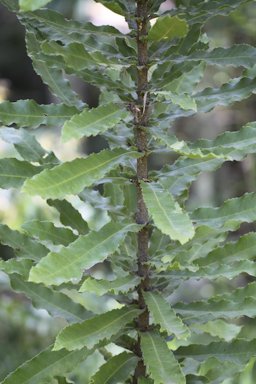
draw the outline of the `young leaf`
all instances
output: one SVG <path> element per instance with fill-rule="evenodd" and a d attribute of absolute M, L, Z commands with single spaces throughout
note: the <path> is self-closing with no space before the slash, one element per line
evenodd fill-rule
<path fill-rule="evenodd" d="M 51 380 L 55 376 L 59 375 L 63 375 L 66 373 L 70 373 L 75 367 L 78 364 L 89 356 L 93 351 L 89 351 L 85 349 L 78 351 L 73 351 L 71 352 L 64 349 L 56 352 L 51 350 L 51 346 L 36 356 L 19 367 L 2 381 L 2 384 L 39 384 L 43 382 L 49 382 L 46 380 Z"/>
<path fill-rule="evenodd" d="M 50 241 L 54 244 L 58 245 L 59 244 L 66 246 L 77 239 L 77 237 L 70 229 L 66 228 L 57 227 L 52 223 L 48 221 L 43 221 L 33 220 L 23 224 L 22 227 L 26 233 L 41 240 Z"/>
<path fill-rule="evenodd" d="M 141 311 L 134 307 L 124 307 L 120 309 L 115 309 L 100 315 L 94 317 L 81 323 L 68 326 L 61 331 L 57 337 L 55 342 L 54 351 L 64 348 L 70 350 L 82 349 L 85 346 L 91 348 L 100 342 L 109 343 L 109 340 L 136 317 L 137 317 Z"/>
<path fill-rule="evenodd" d="M 122 120 L 128 117 L 131 114 L 124 110 L 118 105 L 113 103 L 109 103 L 90 110 L 85 109 L 82 113 L 78 115 L 74 115 L 71 119 L 64 124 L 63 128 L 62 137 L 65 142 L 73 138 L 78 139 L 85 136 L 94 136 L 100 134 L 109 129 L 113 127 Z"/>
<path fill-rule="evenodd" d="M 166 39 L 171 40 L 177 37 L 183 37 L 187 34 L 188 30 L 188 26 L 186 21 L 181 19 L 177 16 L 173 17 L 169 15 L 165 15 L 159 17 L 156 22 L 150 30 L 149 33 L 149 40 L 154 41 L 159 41 L 164 40 Z"/>
<path fill-rule="evenodd" d="M 99 370 L 91 379 L 93 384 L 116 384 L 123 383 L 127 380 L 134 370 L 136 366 L 138 359 L 135 355 L 130 353 L 124 352 L 115 356 L 108 360 L 105 364 L 101 366 Z"/>
<path fill-rule="evenodd" d="M 141 334 L 141 344 L 142 352 L 145 364 L 147 368 L 147 372 L 149 373 L 155 384 L 186 384 L 185 377 L 182 372 L 178 362 L 175 358 L 171 350 L 169 350 L 165 341 L 157 334 L 153 332 L 147 332 Z"/>
<path fill-rule="evenodd" d="M 62 293 L 49 288 L 39 284 L 35 284 L 24 280 L 19 276 L 13 273 L 10 277 L 11 287 L 16 291 L 24 293 L 28 298 L 30 298 L 33 304 L 37 308 L 41 308 L 45 309 L 53 316 L 58 316 L 63 318 L 70 322 L 80 322 L 84 320 L 93 316 L 93 314 L 85 309 L 83 306 L 72 301 L 69 297 Z"/>
<path fill-rule="evenodd" d="M 159 185 L 160 184 L 150 182 L 150 183 L 141 182 L 141 186 L 144 198 L 149 212 L 153 219 L 155 224 L 161 231 L 163 233 L 169 236 L 173 240 L 178 240 L 182 244 L 186 243 L 190 239 L 194 236 L 194 229 L 192 223 L 189 218 L 188 214 L 182 211 L 181 207 L 175 201 L 170 193 Z"/>
<path fill-rule="evenodd" d="M 155 292 L 149 292 L 144 292 L 143 295 L 145 299 L 146 304 L 153 318 L 153 322 L 160 325 L 162 331 L 166 331 L 170 335 L 174 334 L 178 339 L 186 338 L 190 335 L 190 331 L 182 321 L 176 314 L 174 310 L 171 307 L 169 303 L 165 301 L 163 297 L 159 294 Z"/>
<path fill-rule="evenodd" d="M 58 285 L 64 282 L 68 282 L 72 279 L 80 280 L 82 276 L 83 270 L 90 268 L 96 264 L 104 261 L 108 256 L 116 251 L 128 232 L 135 232 L 139 231 L 141 227 L 135 224 L 112 223 L 112 222 L 103 227 L 99 232 L 91 232 L 87 235 L 81 236 L 75 241 L 65 248 L 63 247 L 58 253 L 52 252 L 50 253 L 44 258 L 36 266 L 31 269 L 29 280 L 33 282 L 41 282 L 47 285 L 53 284 Z"/>
<path fill-rule="evenodd" d="M 41 172 L 38 176 L 31 179 L 26 182 L 23 188 L 23 191 L 32 195 L 39 195 L 45 198 L 62 198 L 69 194 L 75 194 L 81 192 L 85 187 L 90 186 L 102 178 L 112 169 L 116 168 L 119 164 L 124 162 L 128 159 L 136 158 L 140 156 L 140 154 L 134 151 L 126 151 L 122 149 L 116 149 L 112 150 L 104 150 L 99 153 L 95 153 L 85 158 L 78 158 L 70 162 L 67 162 L 51 169 Z"/>

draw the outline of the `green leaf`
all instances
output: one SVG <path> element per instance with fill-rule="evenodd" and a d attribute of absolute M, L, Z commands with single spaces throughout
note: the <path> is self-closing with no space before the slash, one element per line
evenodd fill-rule
<path fill-rule="evenodd" d="M 94 136 L 107 130 L 114 127 L 118 123 L 122 120 L 130 116 L 129 112 L 124 110 L 118 105 L 113 103 L 109 103 L 90 110 L 85 109 L 82 113 L 78 115 L 74 115 L 71 119 L 64 124 L 63 128 L 62 137 L 65 142 L 73 138 L 78 139 L 82 137 Z"/>
<path fill-rule="evenodd" d="M 41 172 L 38 176 L 31 179 L 26 182 L 23 188 L 23 191 L 32 195 L 39 195 L 45 198 L 62 198 L 69 194 L 76 194 L 82 191 L 84 187 L 91 186 L 102 178 L 111 170 L 115 168 L 120 164 L 124 162 L 128 159 L 136 158 L 140 156 L 140 154 L 134 151 L 126 151 L 122 149 L 116 149 L 112 150 L 104 150 L 99 153 L 92 154 L 86 158 L 79 158 L 72 161 L 64 163 L 51 169 Z"/>
<path fill-rule="evenodd" d="M 107 293 L 118 295 L 116 294 L 120 293 L 124 293 L 129 291 L 133 289 L 133 291 L 140 281 L 139 277 L 131 275 L 124 276 L 111 281 L 105 280 L 99 280 L 89 277 L 84 281 L 79 291 L 82 292 L 90 292 L 94 293 L 99 296 L 105 295 Z"/>
<path fill-rule="evenodd" d="M 209 358 L 214 357 L 221 361 L 231 361 L 237 364 L 245 364 L 250 358 L 256 354 L 256 341 L 254 340 L 249 342 L 240 340 L 238 340 L 231 343 L 220 342 L 212 343 L 208 345 L 194 345 L 186 347 L 181 347 L 176 351 L 175 355 L 179 358 L 192 358 L 196 360 L 203 361 Z"/>
<path fill-rule="evenodd" d="M 162 90 L 154 92 L 153 93 L 157 95 L 157 100 L 161 100 L 162 99 L 169 101 L 170 101 L 174 104 L 185 110 L 192 110 L 196 112 L 197 111 L 197 107 L 196 102 L 194 98 L 187 94 L 177 94 L 173 92 L 169 91 Z"/>
<path fill-rule="evenodd" d="M 186 384 L 185 378 L 182 372 L 178 362 L 175 358 L 172 352 L 168 348 L 166 342 L 157 334 L 153 332 L 146 332 L 141 334 L 141 346 L 144 362 L 147 368 L 147 372 L 149 373 L 151 378 L 154 380 L 154 384 Z"/>
<path fill-rule="evenodd" d="M 60 104 L 38 105 L 35 101 L 31 100 L 19 100 L 15 102 L 4 101 L 0 105 L 0 122 L 4 125 L 9 125 L 16 124 L 20 127 L 31 127 L 36 128 L 41 125 L 54 126 L 60 126 L 68 119 L 79 111 L 74 107 L 67 106 Z"/>
<path fill-rule="evenodd" d="M 178 140 L 175 135 L 171 135 L 161 132 L 156 129 L 152 129 L 151 131 L 154 137 L 162 142 L 175 152 L 191 158 L 203 158 L 207 159 L 216 158 L 222 158 L 226 160 L 240 160 L 248 154 L 256 152 L 256 122 L 252 122 L 247 124 L 238 131 L 228 131 L 221 134 L 214 140 L 201 139 L 193 143 L 186 142 L 182 140 Z"/>
<path fill-rule="evenodd" d="M 55 352 L 51 351 L 51 347 L 40 353 L 36 356 L 19 367 L 12 373 L 3 380 L 1 384 L 36 384 L 49 382 L 46 380 L 51 380 L 55 376 L 60 375 L 64 375 L 65 373 L 69 373 L 74 369 L 76 365 L 82 361 L 94 351 L 89 351 L 85 349 L 79 351 L 73 351 L 71 352 L 64 349 L 60 351 Z"/>
<path fill-rule="evenodd" d="M 34 260 L 40 260 L 40 258 L 46 255 L 49 251 L 45 246 L 39 243 L 27 236 L 17 231 L 10 229 L 8 226 L 0 224 L 0 241 L 1 243 L 10 247 L 14 250 L 15 254 L 19 257 L 26 258 Z"/>
<path fill-rule="evenodd" d="M 29 275 L 29 271 L 31 268 L 33 264 L 32 260 L 26 259 L 18 259 L 14 258 L 6 261 L 0 260 L 0 269 L 8 275 L 15 274 L 21 275 L 24 279 L 27 279 Z"/>
<path fill-rule="evenodd" d="M 52 243 L 57 245 L 60 244 L 66 246 L 77 239 L 77 237 L 71 230 L 67 228 L 57 227 L 52 223 L 48 221 L 43 221 L 34 220 L 27 222 L 22 225 L 22 229 L 29 235 L 40 239 L 41 240 L 51 241 Z"/>
<path fill-rule="evenodd" d="M 208 140 L 202 139 L 195 142 L 192 146 L 192 151 L 194 147 L 194 149 L 201 150 L 206 156 L 211 154 L 217 156 L 223 157 L 228 160 L 234 160 L 238 161 L 243 159 L 248 154 L 256 152 L 256 122 L 252 122 L 247 124 L 238 131 L 232 132 L 227 131 L 219 135 L 216 139 L 212 140 Z"/>
<path fill-rule="evenodd" d="M 135 355 L 130 353 L 124 352 L 115 356 L 108 360 L 105 364 L 101 366 L 99 370 L 91 379 L 93 384 L 116 384 L 123 383 L 127 380 L 134 370 L 136 366 L 138 359 Z"/>
<path fill-rule="evenodd" d="M 209 227 L 217 229 L 222 228 L 226 230 L 235 230 L 239 227 L 242 222 L 250 223 L 256 220 L 256 193 L 247 193 L 240 197 L 226 200 L 222 206 L 218 208 L 200 208 L 194 211 L 191 216 L 198 226 L 201 225 L 205 225 Z"/>
<path fill-rule="evenodd" d="M 40 163 L 42 159 L 47 152 L 43 149 L 34 136 L 27 131 L 23 129 L 18 130 L 13 128 L 1 127 L 0 130 L 0 138 L 6 142 L 14 145 L 15 148 L 24 160 L 35 162 L 39 162 Z"/>
<path fill-rule="evenodd" d="M 232 104 L 238 101 L 244 100 L 256 92 L 256 78 L 254 79 L 245 77 L 243 78 L 236 78 L 231 80 L 230 82 L 223 85 L 219 88 L 207 88 L 200 92 L 193 95 L 198 108 L 198 112 L 207 112 L 211 110 L 217 106 L 227 106 Z"/>
<path fill-rule="evenodd" d="M 24 12 L 33 11 L 48 4 L 51 0 L 19 0 L 20 10 Z"/>
<path fill-rule="evenodd" d="M 219 47 L 207 52 L 203 51 L 197 51 L 188 56 L 182 56 L 177 58 L 173 57 L 172 60 L 177 63 L 193 61 L 203 61 L 209 64 L 223 66 L 228 65 L 236 67 L 241 66 L 248 68 L 255 66 L 256 54 L 256 48 L 252 46 L 245 44 L 240 44 L 238 45 L 234 45 L 228 48 L 223 48 Z"/>
<path fill-rule="evenodd" d="M 178 37 L 180 38 L 186 36 L 186 35 L 188 31 L 188 25 L 186 21 L 181 19 L 177 16 L 173 17 L 169 15 L 165 15 L 159 17 L 156 22 L 149 31 L 149 35 L 148 36 L 149 40 L 154 41 L 166 40 L 165 39 L 171 40 Z"/>
<path fill-rule="evenodd" d="M 132 307 L 124 307 L 120 309 L 115 309 L 103 314 L 94 317 L 81 323 L 72 325 L 67 327 L 59 333 L 56 339 L 54 350 L 58 350 L 64 348 L 70 350 L 82 349 L 85 346 L 91 348 L 100 342 L 108 343 L 110 339 L 135 318 L 140 314 L 140 310 L 131 306 Z"/>
<path fill-rule="evenodd" d="M 189 305 L 180 303 L 175 304 L 174 309 L 177 313 L 181 314 L 184 319 L 195 321 L 195 320 L 199 323 L 203 323 L 207 321 L 220 318 L 229 319 L 234 319 L 238 318 L 242 316 L 246 316 L 252 318 L 256 317 L 256 300 L 249 298 L 240 303 L 237 303 L 233 301 L 225 300 L 216 301 L 213 299 L 206 302 L 204 301 L 190 303 Z"/>
<path fill-rule="evenodd" d="M 14 158 L 5 158 L 0 160 L 0 188 L 6 189 L 13 188 L 20 188 L 27 179 L 42 171 L 42 167 L 38 167 L 31 164 L 29 162 L 18 160 Z"/>
<path fill-rule="evenodd" d="M 182 321 L 176 314 L 174 310 L 172 309 L 170 305 L 161 295 L 156 292 L 152 292 L 144 292 L 143 295 L 145 299 L 146 304 L 153 318 L 153 322 L 160 325 L 162 331 L 166 331 L 170 335 L 174 334 L 178 339 L 186 338 L 190 335 L 190 331 Z"/>
<path fill-rule="evenodd" d="M 152 217 L 157 228 L 161 230 L 161 232 L 169 236 L 173 240 L 178 240 L 182 244 L 186 243 L 190 239 L 194 236 L 194 229 L 192 223 L 189 218 L 188 214 L 183 212 L 181 208 L 168 191 L 162 188 L 159 184 L 150 182 L 150 183 L 141 182 L 142 190 L 146 205 L 148 209 L 149 213 Z"/>
<path fill-rule="evenodd" d="M 71 106 L 81 107 L 83 103 L 78 97 L 78 96 L 72 89 L 69 82 L 65 77 L 63 70 L 55 68 L 51 65 L 47 57 L 42 53 L 42 49 L 40 43 L 40 37 L 39 33 L 27 31 L 26 36 L 26 40 L 27 50 L 29 55 L 32 60 L 33 66 L 36 72 L 41 78 L 45 84 L 49 87 L 52 93 L 62 102 L 66 105 Z"/>
<path fill-rule="evenodd" d="M 201 266 L 207 266 L 213 263 L 218 265 L 223 264 L 229 265 L 237 261 L 245 261 L 249 260 L 254 259 L 255 255 L 256 239 L 256 233 L 249 233 L 240 237 L 238 241 L 226 243 L 224 246 L 214 249 L 205 257 L 201 258 L 201 255 L 199 254 L 196 260 L 196 263 Z"/>
<path fill-rule="evenodd" d="M 212 336 L 217 337 L 224 340 L 224 341 L 229 342 L 236 338 L 240 332 L 242 328 L 243 327 L 235 324 L 229 323 L 221 319 L 217 319 L 217 320 L 210 321 L 204 324 L 198 324 L 192 325 L 191 329 L 197 329 L 203 332 L 208 333 Z"/>
<path fill-rule="evenodd" d="M 90 67 L 97 67 L 100 65 L 104 66 L 108 66 L 113 65 L 113 69 L 121 70 L 122 66 L 122 62 L 120 62 L 120 55 L 112 55 L 104 56 L 101 51 L 97 51 L 95 50 L 90 52 L 85 49 L 85 45 L 77 42 L 72 43 L 65 46 L 59 44 L 55 42 L 44 42 L 41 48 L 46 55 L 53 56 L 61 56 L 68 67 L 76 70 L 77 71 L 81 71 Z M 123 65 L 127 65 L 125 62 Z"/>
<path fill-rule="evenodd" d="M 81 236 L 74 242 L 65 248 L 63 247 L 58 253 L 52 252 L 50 253 L 44 258 L 36 266 L 31 269 L 29 280 L 33 282 L 41 282 L 47 285 L 53 284 L 58 285 L 64 282 L 68 282 L 72 279 L 76 279 L 80 280 L 82 276 L 83 270 L 91 268 L 96 264 L 104 261 L 107 257 L 115 252 L 123 241 L 128 232 L 137 232 L 141 227 L 135 224 L 112 223 L 112 222 L 103 227 L 99 232 L 91 232 L 87 235 Z"/>
<path fill-rule="evenodd" d="M 49 199 L 48 201 L 47 199 L 47 204 L 56 209 L 57 209 L 60 215 L 60 221 L 63 225 L 68 226 L 69 226 L 74 229 L 80 234 L 84 234 L 88 233 L 89 230 L 88 225 L 83 219 L 81 215 L 72 205 L 72 204 L 65 200 L 53 200 Z"/>
<path fill-rule="evenodd" d="M 53 316 L 58 316 L 63 318 L 70 322 L 80 322 L 88 318 L 92 317 L 93 314 L 85 309 L 82 305 L 76 303 L 63 293 L 56 291 L 52 289 L 39 284 L 35 284 L 24 280 L 19 276 L 13 273 L 10 277 L 11 287 L 16 291 L 24 293 L 31 300 L 33 304 L 36 308 L 41 308 L 45 309 Z"/>
<path fill-rule="evenodd" d="M 225 160 L 217 158 L 213 159 L 201 159 L 180 157 L 177 161 L 170 165 L 165 166 L 158 174 L 158 177 L 161 178 L 161 184 L 167 189 L 175 196 L 181 195 L 198 176 L 203 172 L 208 172 L 213 171 L 220 167 Z"/>

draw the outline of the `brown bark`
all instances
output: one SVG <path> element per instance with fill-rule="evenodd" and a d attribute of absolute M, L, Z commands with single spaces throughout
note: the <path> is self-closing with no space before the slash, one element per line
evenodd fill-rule
<path fill-rule="evenodd" d="M 136 145 L 139 152 L 143 152 L 143 156 L 138 159 L 137 164 L 137 202 L 136 223 L 144 225 L 143 229 L 138 233 L 138 250 L 137 254 L 138 274 L 141 278 L 141 282 L 137 289 L 138 295 L 138 305 L 143 311 L 139 317 L 137 323 L 138 332 L 144 332 L 148 330 L 149 326 L 149 314 L 143 296 L 143 291 L 148 290 L 149 286 L 148 250 L 149 237 L 148 216 L 147 208 L 143 199 L 140 183 L 141 180 L 147 180 L 148 176 L 148 137 L 147 128 L 149 116 L 148 93 L 148 49 L 147 44 L 148 22 L 148 0 L 137 0 L 137 12 L 136 16 L 137 26 L 137 53 L 138 57 L 137 68 L 137 103 L 134 114 L 134 129 Z M 140 337 L 138 336 L 136 351 L 140 359 L 135 371 L 133 379 L 133 384 L 137 384 L 139 377 L 146 377 L 146 369 L 142 357 L 140 345 Z"/>

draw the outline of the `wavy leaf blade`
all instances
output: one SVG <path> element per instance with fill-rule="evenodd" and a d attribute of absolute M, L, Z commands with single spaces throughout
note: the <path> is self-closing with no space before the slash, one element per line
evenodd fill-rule
<path fill-rule="evenodd" d="M 78 351 L 73 351 L 71 352 L 64 349 L 56 352 L 51 350 L 51 346 L 49 348 L 40 353 L 36 356 L 19 367 L 12 373 L 3 380 L 2 384 L 37 384 L 50 380 L 55 376 L 59 375 L 63 375 L 72 371 L 78 363 L 87 358 L 92 352 L 85 349 Z"/>
<path fill-rule="evenodd" d="M 90 110 L 85 109 L 81 114 L 75 115 L 68 121 L 64 124 L 62 134 L 63 141 L 67 141 L 74 138 L 78 139 L 82 137 L 94 136 L 104 132 L 109 129 L 113 127 L 122 120 L 126 118 L 130 115 L 127 111 L 123 110 L 119 105 L 113 103 L 109 103 Z"/>
<path fill-rule="evenodd" d="M 61 244 L 65 246 L 71 243 L 77 239 L 77 237 L 70 229 L 56 226 L 52 223 L 48 221 L 31 220 L 33 221 L 26 222 L 22 225 L 22 229 L 29 235 L 39 239 L 43 241 L 49 241 L 56 245 Z"/>
<path fill-rule="evenodd" d="M 221 361 L 231 361 L 238 364 L 245 364 L 250 358 L 256 354 L 256 344 L 255 339 L 249 342 L 241 340 L 238 340 L 231 343 L 220 342 L 212 343 L 208 345 L 194 345 L 186 347 L 180 347 L 176 352 L 176 356 L 179 358 L 187 357 L 186 358 L 190 357 L 196 360 L 203 361 L 211 357 L 215 357 Z"/>
<path fill-rule="evenodd" d="M 13 273 L 10 277 L 11 287 L 16 291 L 24 293 L 32 302 L 35 307 L 38 308 L 45 309 L 53 316 L 61 317 L 65 319 L 70 322 L 80 322 L 84 320 L 93 316 L 93 314 L 85 309 L 83 306 L 74 302 L 66 295 L 60 292 L 56 291 L 52 289 L 39 284 L 35 284 L 24 280 L 19 276 Z"/>
<path fill-rule="evenodd" d="M 136 158 L 141 155 L 137 152 L 120 149 L 115 149 L 113 150 L 104 150 L 98 153 L 94 153 L 86 158 L 78 158 L 70 162 L 66 162 L 51 169 L 43 171 L 36 177 L 34 177 L 26 182 L 23 187 L 23 191 L 32 195 L 39 195 L 45 198 L 63 198 L 70 194 L 76 194 L 82 191 L 85 187 L 90 186 L 102 178 L 111 170 L 128 159 Z"/>
<path fill-rule="evenodd" d="M 66 200 L 54 200 L 50 199 L 46 201 L 48 205 L 55 208 L 59 213 L 60 217 L 60 221 L 64 226 L 68 226 L 72 228 L 78 232 L 80 234 L 84 234 L 88 233 L 89 230 L 88 225 L 84 219 L 82 217 L 79 211 L 74 208 L 71 203 Z"/>
<path fill-rule="evenodd" d="M 42 171 L 42 167 L 37 167 L 26 161 L 17 160 L 16 158 L 5 158 L 0 160 L 0 188 L 6 189 L 13 188 L 20 188 L 28 178 L 30 178 Z"/>
<path fill-rule="evenodd" d="M 143 296 L 144 296 L 147 306 L 153 318 L 153 322 L 160 325 L 162 330 L 167 332 L 169 336 L 170 335 L 174 334 L 178 339 L 182 339 L 186 338 L 190 335 L 190 331 L 187 327 L 177 315 L 170 305 L 161 295 L 156 292 L 148 292 L 144 292 Z"/>
<path fill-rule="evenodd" d="M 78 97 L 78 96 L 72 89 L 69 82 L 65 77 L 63 70 L 51 66 L 48 59 L 42 52 L 40 35 L 34 31 L 32 33 L 32 28 L 25 23 L 26 28 L 27 26 L 26 40 L 27 50 L 30 57 L 32 59 L 33 67 L 36 72 L 42 79 L 45 84 L 47 84 L 53 94 L 62 102 L 66 105 L 71 106 L 81 107 L 83 103 Z"/>
<path fill-rule="evenodd" d="M 41 282 L 47 285 L 58 285 L 64 282 L 67 282 L 73 279 L 80 280 L 82 276 L 83 270 L 88 269 L 100 262 L 103 262 L 108 256 L 116 251 L 128 232 L 135 232 L 139 231 L 141 227 L 135 224 L 128 224 L 114 223 L 110 222 L 97 232 L 91 232 L 87 235 L 81 236 L 74 242 L 65 248 L 63 247 L 58 253 L 54 252 L 49 253 L 46 257 L 41 260 L 36 266 L 31 269 L 29 281 L 38 283 Z M 62 263 L 64 259 L 66 263 Z"/>
<path fill-rule="evenodd" d="M 124 352 L 113 357 L 100 367 L 99 371 L 91 378 L 93 384 L 116 384 L 123 383 L 127 380 L 134 370 L 136 366 L 138 359 L 135 355 L 130 353 Z"/>
<path fill-rule="evenodd" d="M 43 257 L 46 256 L 49 251 L 49 249 L 44 246 L 33 239 L 25 235 L 18 231 L 10 229 L 8 226 L 0 224 L 0 242 L 5 245 L 10 246 L 18 257 L 28 259 L 35 260 L 39 260 Z"/>
<path fill-rule="evenodd" d="M 1 127 L 0 132 L 0 138 L 6 142 L 14 145 L 15 148 L 22 158 L 27 161 L 38 162 L 40 163 L 42 159 L 47 152 L 43 149 L 34 136 L 30 134 L 30 133 L 23 129 L 18 129 L 3 127 Z"/>
<path fill-rule="evenodd" d="M 246 222 L 250 223 L 256 220 L 256 193 L 247 193 L 240 197 L 226 200 L 222 206 L 218 208 L 200 208 L 194 211 L 192 215 L 192 219 L 199 225 L 205 225 L 216 229 L 223 228 L 226 230 L 233 230 L 237 229 L 242 222 Z"/>
<path fill-rule="evenodd" d="M 101 296 L 107 293 L 115 294 L 128 292 L 128 291 L 133 289 L 139 284 L 140 280 L 137 276 L 132 276 L 134 275 L 130 274 L 129 275 L 122 277 L 116 279 L 111 281 L 105 280 L 99 280 L 89 277 L 84 281 L 79 291 L 82 292 L 90 292 L 94 293 L 99 296 Z"/>
<path fill-rule="evenodd" d="M 183 37 L 187 34 L 188 30 L 188 26 L 185 20 L 183 20 L 176 16 L 173 17 L 169 15 L 165 15 L 160 17 L 159 17 L 153 27 L 150 29 L 149 34 L 149 40 L 154 41 L 159 41 L 164 40 L 166 39 L 171 40 L 177 37 Z"/>
<path fill-rule="evenodd" d="M 178 362 L 173 354 L 171 350 L 169 350 L 165 341 L 157 334 L 153 332 L 148 332 L 141 334 L 141 345 L 143 357 L 148 371 L 155 384 L 186 384 L 185 377 L 182 372 Z"/>
<path fill-rule="evenodd" d="M 140 311 L 136 308 L 132 307 L 124 307 L 120 309 L 115 309 L 97 316 L 78 324 L 70 325 L 60 332 L 56 339 L 54 350 L 59 350 L 63 348 L 70 350 L 82 349 L 85 346 L 91 348 L 100 342 L 108 343 L 109 340 L 130 322 L 139 315 Z"/>
<path fill-rule="evenodd" d="M 169 236 L 173 240 L 178 240 L 182 244 L 186 243 L 190 239 L 194 236 L 194 229 L 192 224 L 187 213 L 183 212 L 181 208 L 169 192 L 156 183 L 149 183 L 141 182 L 141 186 L 143 194 L 144 199 L 149 212 L 153 219 L 155 224 L 161 232 Z"/>
<path fill-rule="evenodd" d="M 35 101 L 31 100 L 19 100 L 15 102 L 5 101 L 0 104 L 0 122 L 4 125 L 10 125 L 15 124 L 19 127 L 29 127 L 36 128 L 41 125 L 56 126 L 60 126 L 68 119 L 73 115 L 78 112 L 77 108 L 68 106 L 61 104 L 38 105 Z"/>

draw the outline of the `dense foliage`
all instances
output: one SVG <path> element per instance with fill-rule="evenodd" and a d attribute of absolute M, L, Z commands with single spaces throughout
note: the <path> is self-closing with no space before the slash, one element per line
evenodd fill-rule
<path fill-rule="evenodd" d="M 3 5 L 16 12 L 21 23 L 25 26 L 27 49 L 35 70 L 60 103 L 39 106 L 34 100 L 5 101 L 0 104 L 0 138 L 14 145 L 18 157 L 0 159 L 0 188 L 20 188 L 23 193 L 45 199 L 49 207 L 59 212 L 59 223 L 35 220 L 24 223 L 19 232 L 0 224 L 0 241 L 13 249 L 16 257 L 0 262 L 0 268 L 9 275 L 13 290 L 24 293 L 37 308 L 44 308 L 53 316 L 59 316 L 66 320 L 66 325 L 57 336 L 54 344 L 7 376 L 3 384 L 67 383 L 76 382 L 76 368 L 98 350 L 105 361 L 91 377 L 91 383 L 98 384 L 131 383 L 135 384 L 234 383 L 250 359 L 256 355 L 256 340 L 251 328 L 256 316 L 256 275 L 255 256 L 256 234 L 251 231 L 230 242 L 230 234 L 236 232 L 242 223 L 253 223 L 256 219 L 256 192 L 225 201 L 220 207 L 200 207 L 190 212 L 186 207 L 191 185 L 202 172 L 214 171 L 227 161 L 239 161 L 256 152 L 256 122 L 249 122 L 238 131 L 228 131 L 211 140 L 202 139 L 189 143 L 173 133 L 173 125 L 176 120 L 246 99 L 256 91 L 255 48 L 246 44 L 213 48 L 202 31 L 207 20 L 217 15 L 227 16 L 238 6 L 253 2 L 249 0 L 176 0 L 176 7 L 161 14 L 159 10 L 163 0 L 100 0 L 106 7 L 125 17 L 130 29 L 129 34 L 123 34 L 114 28 L 67 20 L 54 11 L 40 8 L 50 2 L 46 0 L 0 0 Z M 106 139 L 108 147 L 100 152 L 62 163 L 54 153 L 45 151 L 31 131 L 41 126 L 62 128 L 62 141 L 100 135 Z M 224 285 L 221 294 L 187 300 L 180 294 L 186 285 L 198 280 L 211 281 L 230 280 L 242 274 L 250 275 L 250 282 L 243 289 Z M 235 67 L 239 75 L 218 88 L 201 88 L 206 65 Z M 71 88 L 66 75 L 73 75 L 101 89 L 99 107 L 90 109 Z M 107 212 L 107 220 L 94 229 L 90 227 L 73 202 L 72 195 L 82 204 L 88 201 L 95 207 Z M 103 306 L 94 312 L 83 303 L 84 292 L 97 296 L 112 297 L 114 304 L 110 310 Z M 149 168 L 150 159 L 161 152 L 177 154 L 177 161 L 165 164 L 160 170 Z M 97 265 L 107 263 L 108 270 L 97 276 Z"/>

